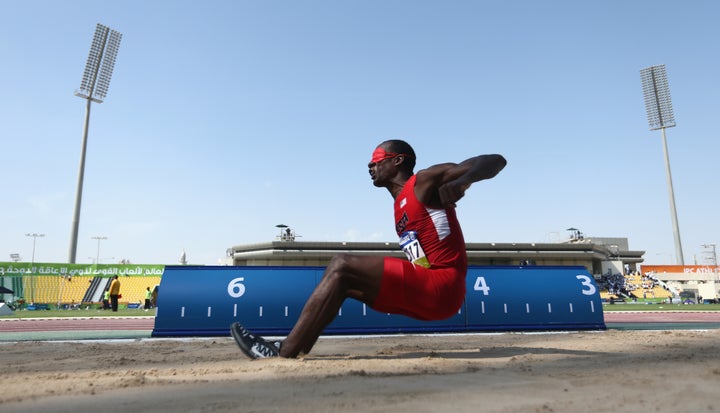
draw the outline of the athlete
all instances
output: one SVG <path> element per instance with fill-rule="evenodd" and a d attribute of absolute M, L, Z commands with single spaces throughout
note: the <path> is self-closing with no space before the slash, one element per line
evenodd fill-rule
<path fill-rule="evenodd" d="M 455 212 L 455 203 L 463 197 L 470 184 L 495 177 L 505 166 L 507 161 L 500 155 L 480 155 L 458 163 L 442 163 L 414 173 L 416 158 L 413 148 L 403 140 L 387 140 L 376 148 L 368 165 L 370 176 L 375 186 L 386 188 L 394 198 L 395 224 L 400 246 L 407 256 L 407 260 L 391 257 L 339 254 L 332 258 L 321 280 L 306 303 L 295 325 L 284 341 L 272 342 L 250 332 L 238 323 L 231 324 L 231 333 L 242 351 L 250 358 L 283 357 L 292 358 L 309 353 L 324 328 L 333 321 L 345 299 L 354 298 L 381 312 L 399 314 L 422 320 L 439 320 L 449 318 L 458 311 L 465 297 L 465 279 L 467 271 L 467 257 L 464 239 Z"/>

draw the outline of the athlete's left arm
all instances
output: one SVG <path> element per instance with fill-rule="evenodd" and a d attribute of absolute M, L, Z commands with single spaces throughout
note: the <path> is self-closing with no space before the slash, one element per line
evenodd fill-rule
<path fill-rule="evenodd" d="M 480 155 L 466 160 L 458 164 L 448 163 L 436 165 L 417 173 L 416 193 L 420 201 L 431 207 L 453 207 L 457 201 L 463 197 L 466 190 L 474 183 L 479 181 L 493 178 L 506 166 L 507 162 L 503 155 L 494 154 Z"/>

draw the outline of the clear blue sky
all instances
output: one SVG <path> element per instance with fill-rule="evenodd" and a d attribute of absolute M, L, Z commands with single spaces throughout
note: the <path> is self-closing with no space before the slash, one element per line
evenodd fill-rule
<path fill-rule="evenodd" d="M 674 245 L 660 131 L 648 130 L 639 73 L 646 66 L 666 64 L 677 125 L 667 131 L 685 264 L 707 263 L 703 243 L 720 243 L 718 171 L 719 58 L 720 2 L 710 1 L 178 1 L 5 1 L 0 2 L 0 130 L 4 200 L 0 205 L 0 262 L 14 252 L 30 261 L 34 242 L 25 233 L 45 233 L 36 244 L 36 262 L 67 262 L 86 102 L 72 94 L 79 86 L 96 22 L 124 34 L 107 98 L 92 107 L 77 261 L 89 264 L 97 253 L 97 235 L 108 237 L 100 245 L 101 263 L 127 258 L 134 263 L 176 264 L 183 248 L 192 264 L 215 264 L 232 245 L 272 241 L 278 233 L 275 224 L 288 224 L 306 241 L 394 241 L 391 197 L 371 184 L 366 166 L 375 145 L 388 138 L 402 138 L 416 147 L 419 168 L 485 153 L 502 153 L 510 163 L 496 179 L 474 185 L 457 208 L 468 242 L 545 242 L 565 240 L 573 226 L 588 236 L 627 237 L 632 250 L 646 250 L 646 263 L 674 263 Z"/>

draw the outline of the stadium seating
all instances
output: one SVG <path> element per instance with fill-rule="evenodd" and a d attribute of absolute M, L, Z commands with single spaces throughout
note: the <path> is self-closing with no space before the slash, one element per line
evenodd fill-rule
<path fill-rule="evenodd" d="M 625 276 L 626 280 L 626 285 L 630 291 L 631 295 L 637 298 L 671 298 L 671 293 L 663 288 L 660 284 L 648 277 L 644 277 L 638 273 L 630 274 Z"/>
<path fill-rule="evenodd" d="M 599 282 L 601 299 L 608 300 L 614 296 L 626 296 L 631 298 L 644 299 L 665 299 L 669 298 L 673 295 L 656 280 L 648 276 L 635 272 L 635 273 L 626 274 L 622 275 L 618 274 L 611 276 L 607 275 Z"/>
<path fill-rule="evenodd" d="M 134 277 L 130 276 L 131 277 L 120 277 L 119 280 L 121 283 L 121 293 L 122 297 L 120 300 L 121 303 L 139 303 L 144 304 L 147 288 L 148 286 L 152 290 L 157 285 L 159 285 L 161 277 L 157 276 L 138 276 Z"/>
<path fill-rule="evenodd" d="M 24 290 L 26 293 L 26 298 L 27 302 L 58 304 L 76 304 L 80 303 L 88 284 L 86 280 L 93 277 L 76 277 L 72 279 L 56 276 L 31 276 L 23 278 Z"/>
<path fill-rule="evenodd" d="M 26 303 L 43 303 L 70 307 L 80 305 L 96 304 L 100 301 L 84 301 L 93 286 L 104 286 L 109 284 L 107 279 L 102 283 L 92 283 L 99 277 L 87 276 L 64 277 L 60 276 L 24 276 L 23 285 Z M 124 276 L 119 278 L 121 285 L 120 291 L 121 295 L 120 303 L 125 304 L 131 303 L 138 304 L 144 304 L 147 287 L 153 288 L 160 283 L 161 276 Z M 100 291 L 95 297 L 101 297 Z"/>

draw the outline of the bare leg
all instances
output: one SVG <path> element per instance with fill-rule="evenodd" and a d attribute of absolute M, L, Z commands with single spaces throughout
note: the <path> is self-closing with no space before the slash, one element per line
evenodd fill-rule
<path fill-rule="evenodd" d="M 282 344 L 279 356 L 291 358 L 297 357 L 301 353 L 308 353 L 325 327 L 333 321 L 346 298 L 353 298 L 368 304 L 372 304 L 380 289 L 384 264 L 384 258 L 379 256 L 357 256 L 343 254 L 333 257 L 324 274 L 322 279 L 306 303 L 293 329 Z"/>

